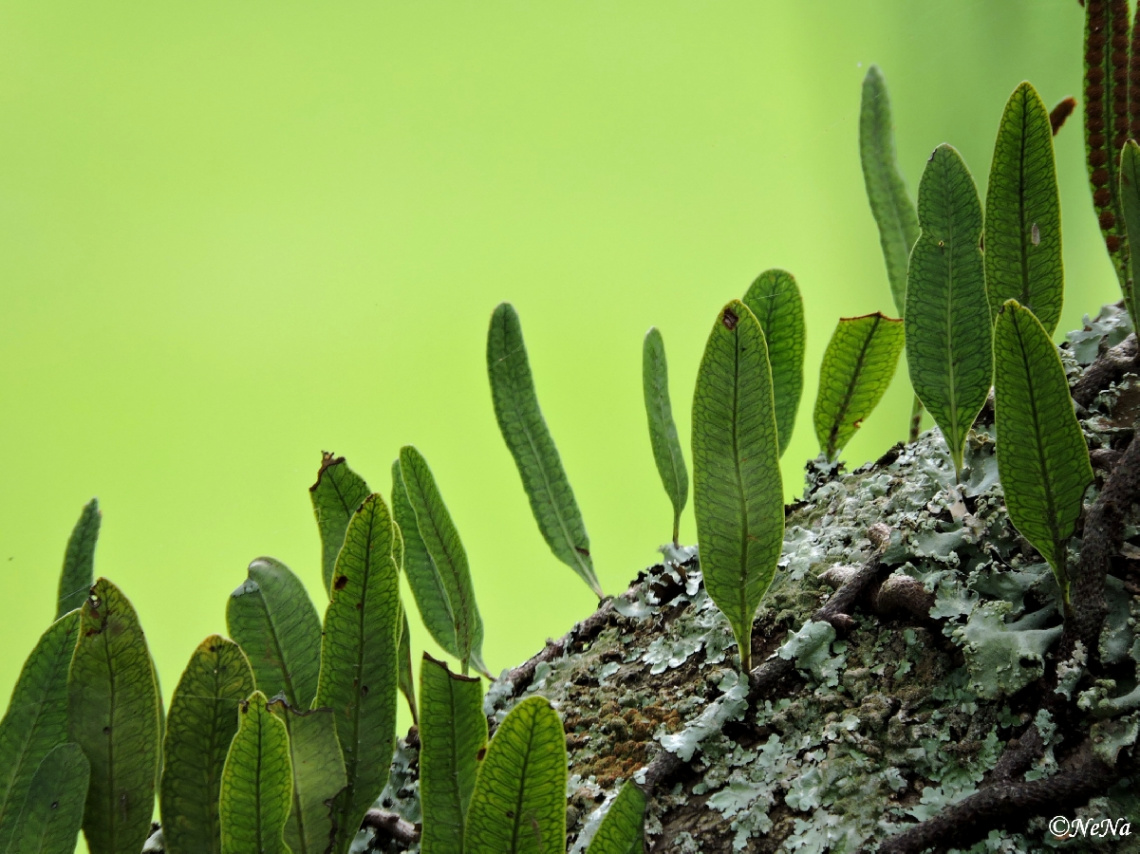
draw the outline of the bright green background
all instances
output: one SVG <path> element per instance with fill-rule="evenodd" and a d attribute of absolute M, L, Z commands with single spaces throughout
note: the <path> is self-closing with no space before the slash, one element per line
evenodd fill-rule
<path fill-rule="evenodd" d="M 1081 10 L 1075 0 L 968 0 L 964 2 L 438 2 L 46 3 L 23 0 L 0 5 L 0 441 L 0 569 L 5 601 L 0 626 L 0 696 L 7 696 L 22 661 L 53 613 L 56 579 L 67 535 L 85 501 L 97 494 L 105 512 L 96 563 L 137 605 L 169 694 L 200 639 L 224 628 L 224 603 L 251 558 L 270 553 L 300 572 L 319 601 L 319 543 L 307 492 L 323 449 L 337 451 L 387 494 L 389 466 L 401 443 L 415 443 L 429 459 L 468 549 L 486 629 L 485 659 L 493 671 L 519 662 L 593 610 L 590 590 L 546 550 L 495 424 L 483 358 L 486 327 L 495 303 L 511 299 L 521 313 L 541 402 L 581 505 L 604 589 L 619 593 L 670 535 L 671 509 L 654 469 L 641 401 L 640 340 L 651 323 L 663 329 L 683 444 L 698 357 L 717 310 L 770 265 L 791 269 L 803 290 L 808 316 L 807 388 L 784 471 L 789 496 L 800 490 L 802 460 L 816 453 L 810 422 L 819 359 L 838 316 L 894 310 L 859 168 L 857 118 L 861 78 L 871 61 L 883 66 L 892 92 L 902 163 L 913 193 L 927 154 L 944 140 L 959 147 L 983 190 L 1003 102 L 1022 79 L 1032 79 L 1049 105 L 1080 92 Z M 1068 284 L 1062 331 L 1119 294 L 1092 215 L 1078 115 L 1058 138 Z M 910 392 L 902 368 L 891 391 L 844 456 L 858 465 L 904 435 Z M 686 509 L 682 539 L 694 540 L 691 509 Z M 416 654 L 428 640 L 415 626 Z"/>

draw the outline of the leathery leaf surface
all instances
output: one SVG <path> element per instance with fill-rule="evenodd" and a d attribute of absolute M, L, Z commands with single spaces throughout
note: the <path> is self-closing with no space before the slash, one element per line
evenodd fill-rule
<path fill-rule="evenodd" d="M 585 526 L 557 450 L 539 406 L 518 315 L 511 303 L 502 303 L 494 310 L 488 334 L 487 361 L 495 413 L 503 437 L 514 459 L 541 533 L 555 555 L 577 573 L 601 599 L 603 594 L 594 570 Z"/>
<path fill-rule="evenodd" d="M 74 611 L 56 621 L 42 636 L 25 662 L 13 692 L 10 705 L 0 725 L 0 852 L 10 840 L 31 781 L 41 761 L 52 749 L 68 740 L 67 702 L 68 692 L 68 672 L 78 635 L 80 616 Z"/>
<path fill-rule="evenodd" d="M 422 854 L 462 854 L 458 845 L 463 840 L 467 813 L 475 783 L 480 753 L 487 741 L 487 721 L 483 711 L 481 681 L 450 672 L 445 664 L 424 653 L 421 668 L 421 703 L 420 795 L 423 814 L 431 817 L 424 824 L 421 846 Z"/>
<path fill-rule="evenodd" d="M 728 619 L 739 646 L 741 667 L 750 670 L 752 621 L 761 600 L 774 579 L 784 533 L 783 497 L 771 376 L 763 332 L 754 314 L 740 300 L 731 301 L 720 313 L 711 331 L 699 369 L 693 405 L 694 503 L 703 573 L 708 594 Z"/>
<path fill-rule="evenodd" d="M 657 327 L 651 327 L 644 338 L 642 366 L 643 393 L 652 450 L 657 470 L 674 511 L 673 532 L 674 545 L 678 544 L 680 517 L 688 498 L 689 478 L 672 412 L 668 383 L 668 370 L 663 338 Z"/>
<path fill-rule="evenodd" d="M 160 745 L 159 700 L 154 668 L 136 612 L 127 598 L 106 578 L 97 579 L 80 612 L 80 631 L 68 679 L 68 711 L 70 740 L 79 743 L 91 764 L 91 772 L 83 828 L 91 854 L 138 854 L 149 833 L 154 801 Z"/>
<path fill-rule="evenodd" d="M 398 569 L 393 556 L 394 529 L 389 511 L 380 494 L 369 495 L 351 521 L 334 571 L 331 595 L 324 622 L 320 677 L 315 707 L 333 709 L 336 731 L 344 756 L 347 786 L 336 802 L 337 852 L 346 851 L 365 812 L 379 795 L 387 781 L 394 748 L 399 663 L 398 648 L 400 618 Z"/>
<path fill-rule="evenodd" d="M 907 305 L 904 317 L 907 359 L 913 387 L 943 433 L 957 474 L 961 474 L 966 436 L 988 394 L 992 377 L 992 325 L 979 242 L 982 228 L 982 211 L 972 178 L 963 160 L 953 147 L 945 144 L 936 148 L 926 166 L 920 183 L 918 206 L 921 233 L 911 256 L 908 277 Z"/>
<path fill-rule="evenodd" d="M 757 317 L 765 337 L 772 379 L 780 454 L 784 453 L 792 435 L 802 391 L 804 354 L 806 335 L 802 298 L 794 277 L 784 270 L 772 269 L 764 272 L 756 279 L 745 294 L 743 301 Z"/>
<path fill-rule="evenodd" d="M 338 554 L 343 544 L 347 527 L 355 512 L 370 493 L 367 483 L 349 467 L 344 458 L 325 453 L 318 473 L 317 480 L 310 489 L 310 496 L 318 526 L 322 545 L 322 577 L 328 591 Z"/>
<path fill-rule="evenodd" d="M 644 815 L 647 801 L 644 792 L 631 781 L 627 780 L 610 806 L 596 834 L 587 849 L 587 854 L 639 854 L 643 849 L 644 829 Z"/>
<path fill-rule="evenodd" d="M 284 724 L 269 712 L 265 696 L 258 690 L 239 706 L 239 728 L 231 743 L 223 772 L 220 802 L 223 854 L 286 854 L 290 851 L 283 839 L 283 830 L 292 799 L 292 779 L 287 731 Z"/>
<path fill-rule="evenodd" d="M 1069 595 L 1064 546 L 1074 530 L 1082 508 L 1082 498 L 1093 477 L 1087 445 L 1075 415 L 1069 387 L 1059 355 L 1046 330 L 1030 310 L 1009 299 L 998 316 L 994 336 L 997 449 L 998 466 L 1010 519 L 1019 532 L 1036 547 L 1052 566 L 1066 602 Z"/>
<path fill-rule="evenodd" d="M 83 509 L 68 541 L 58 587 L 56 620 L 81 607 L 93 582 L 94 555 L 101 523 L 101 516 L 97 499 L 92 499 Z"/>
<path fill-rule="evenodd" d="M 545 698 L 531 697 L 517 704 L 499 726 L 478 772 L 469 810 L 464 841 L 464 854 L 564 854 L 566 841 L 566 805 L 567 761 L 565 736 L 560 718 Z"/>
<path fill-rule="evenodd" d="M 75 851 L 77 838 L 82 822 L 90 769 L 89 764 L 80 746 L 71 742 L 59 745 L 46 755 L 35 772 L 9 847 L 2 849 L 9 854 L 71 854 Z"/>
<path fill-rule="evenodd" d="M 222 851 L 219 805 L 223 769 L 232 739 L 238 728 L 238 707 L 254 690 L 254 674 L 242 650 L 234 641 L 213 634 L 204 640 L 194 652 L 175 689 L 166 728 L 160 804 L 164 843 L 167 854 L 218 854 Z"/>

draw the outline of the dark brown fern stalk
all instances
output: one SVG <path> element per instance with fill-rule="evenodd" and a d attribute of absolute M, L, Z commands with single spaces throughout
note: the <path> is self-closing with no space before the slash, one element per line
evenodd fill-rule
<path fill-rule="evenodd" d="M 1126 281 L 1129 264 L 1129 253 L 1118 189 L 1120 153 L 1130 134 L 1129 78 L 1130 74 L 1128 0 L 1088 0 L 1086 7 L 1085 50 L 1085 124 L 1087 159 L 1094 204 L 1110 258 L 1122 284 Z"/>

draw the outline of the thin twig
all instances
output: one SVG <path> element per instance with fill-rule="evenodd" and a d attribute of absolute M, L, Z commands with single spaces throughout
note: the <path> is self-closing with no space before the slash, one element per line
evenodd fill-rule
<path fill-rule="evenodd" d="M 408 847 L 419 840 L 420 834 L 419 828 L 401 817 L 397 814 L 377 809 L 370 809 L 365 815 L 361 825 L 362 829 L 373 829 L 379 833 L 384 833 L 393 841 Z"/>

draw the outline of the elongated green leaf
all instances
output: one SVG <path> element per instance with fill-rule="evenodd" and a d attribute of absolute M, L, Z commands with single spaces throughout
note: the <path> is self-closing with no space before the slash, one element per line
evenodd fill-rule
<path fill-rule="evenodd" d="M 966 435 L 987 397 L 992 379 L 992 328 L 979 242 L 982 226 L 981 208 L 970 173 L 954 147 L 944 144 L 935 149 L 925 169 L 919 188 L 919 214 L 921 235 L 912 253 L 908 278 L 907 309 L 905 314 L 906 352 L 912 385 L 944 436 L 957 474 L 960 478 Z"/>
<path fill-rule="evenodd" d="M 90 771 L 89 763 L 78 744 L 65 743 L 56 747 L 44 757 L 33 778 L 9 847 L 2 849 L 9 854 L 72 854 L 76 848 L 77 838 L 82 822 Z"/>
<path fill-rule="evenodd" d="M 290 854 L 283 838 L 283 831 L 292 800 L 292 778 L 288 736 L 285 725 L 268 711 L 265 695 L 258 691 L 239 706 L 240 726 L 231 743 L 223 771 L 220 799 L 222 854 Z"/>
<path fill-rule="evenodd" d="M 0 725 L 0 851 L 5 851 L 37 767 L 50 751 L 68 740 L 67 703 L 68 671 L 78 636 L 79 613 L 69 613 L 55 622 L 42 636 L 25 662 L 13 692 L 9 707 Z"/>
<path fill-rule="evenodd" d="M 420 798 L 425 820 L 421 844 L 423 854 L 463 854 L 459 844 L 464 839 L 465 820 L 475 782 L 479 754 L 487 741 L 487 721 L 482 709 L 482 688 L 479 680 L 451 673 L 445 664 L 424 653 L 421 668 L 421 699 Z"/>
<path fill-rule="evenodd" d="M 1129 126 L 1129 0 L 1089 0 L 1086 4 L 1084 116 L 1087 165 L 1095 210 L 1110 258 L 1123 288 L 1130 275 L 1130 251 L 1119 192 L 1120 180 L 1118 173 L 1121 152 L 1131 134 Z"/>
<path fill-rule="evenodd" d="M 709 337 L 699 369 L 693 406 L 694 501 L 702 570 L 707 592 L 727 618 L 736 636 L 744 672 L 751 670 L 751 630 L 756 609 L 773 580 L 782 547 L 784 528 L 783 496 L 779 465 L 778 444 L 771 378 L 763 332 L 756 317 L 740 300 L 733 300 L 720 313 Z"/>
<path fill-rule="evenodd" d="M 498 728 L 479 769 L 468 812 L 464 840 L 464 854 L 564 854 L 566 842 L 566 803 L 567 759 L 562 721 L 544 697 L 530 697 L 518 703 Z"/>
<path fill-rule="evenodd" d="M 322 573 L 325 589 L 329 590 L 337 557 L 344 541 L 346 529 L 353 515 L 370 493 L 366 482 L 348 467 L 344 457 L 338 457 L 326 452 L 323 457 L 316 481 L 309 491 L 322 541 Z"/>
<path fill-rule="evenodd" d="M 802 301 L 798 287 L 793 276 L 784 270 L 772 269 L 761 274 L 748 289 L 743 301 L 757 317 L 765 337 L 771 371 L 779 442 L 779 452 L 782 456 L 791 438 L 802 392 L 804 351 L 806 334 Z"/>
<path fill-rule="evenodd" d="M 419 723 L 415 689 L 415 678 L 411 660 L 410 633 L 406 609 L 400 601 L 400 620 L 401 624 L 398 653 L 399 657 L 399 688 L 408 703 L 413 720 L 413 724 L 418 727 Z"/>
<path fill-rule="evenodd" d="M 476 602 L 467 557 L 456 528 L 439 491 L 429 466 L 417 449 L 412 446 L 405 446 L 400 450 L 399 461 L 407 496 L 415 515 L 417 529 L 449 603 L 460 660 L 465 673 L 470 663 L 481 667 L 481 652 L 483 637 L 483 626 Z"/>
<path fill-rule="evenodd" d="M 94 556 L 101 520 L 97 499 L 93 498 L 83 509 L 68 541 L 58 589 L 56 620 L 71 611 L 81 607 L 88 594 L 94 579 L 93 570 Z"/>
<path fill-rule="evenodd" d="M 667 363 L 663 339 L 657 327 L 650 327 L 643 342 L 643 393 L 653 455 L 660 478 L 674 509 L 673 544 L 679 546 L 679 527 L 680 517 L 688 498 L 688 475 L 673 416 L 669 393 Z"/>
<path fill-rule="evenodd" d="M 1055 330 L 1061 315 L 1064 285 L 1061 239 L 1061 218 L 1049 112 L 1037 92 L 1028 82 L 1023 82 L 1012 94 L 1004 109 L 995 146 L 986 199 L 984 270 L 991 312 L 994 317 L 1007 299 L 1015 299 L 1033 311 L 1051 336 Z"/>
<path fill-rule="evenodd" d="M 1129 140 L 1121 153 L 1120 178 L 1120 185 L 1119 189 L 1125 222 L 1132 234 L 1140 234 L 1140 148 L 1134 140 Z M 1140 260 L 1132 256 L 1129 267 L 1129 274 L 1123 281 L 1122 287 L 1126 309 L 1135 327 L 1140 324 L 1138 312 L 1137 285 L 1140 280 Z"/>
<path fill-rule="evenodd" d="M 253 669 L 257 688 L 271 698 L 283 693 L 287 702 L 296 708 L 309 708 L 315 696 L 320 665 L 321 625 L 317 612 L 300 579 L 287 566 L 272 558 L 262 556 L 249 564 L 247 580 L 234 590 L 227 603 L 226 616 L 229 633 L 241 646 Z"/>
<path fill-rule="evenodd" d="M 919 235 L 917 211 L 907 192 L 902 174 L 897 161 L 889 97 L 885 79 L 880 69 L 872 64 L 863 80 L 860 119 L 860 153 L 864 178 L 871 209 L 879 230 L 881 244 L 891 289 L 897 310 L 902 315 L 905 311 L 909 254 Z"/>
<path fill-rule="evenodd" d="M 238 728 L 238 707 L 254 690 L 254 674 L 240 647 L 232 641 L 216 634 L 204 640 L 194 652 L 174 692 L 164 743 L 165 764 L 160 791 L 160 803 L 164 843 L 167 854 L 218 854 L 221 850 L 221 823 L 219 808 L 222 774 L 230 744 Z"/>
<path fill-rule="evenodd" d="M 380 494 L 369 495 L 351 521 L 334 572 L 331 597 L 325 617 L 320 676 L 315 707 L 331 707 L 345 762 L 347 787 L 336 803 L 336 852 L 346 851 L 363 817 L 385 786 L 394 749 L 399 664 L 398 645 L 400 626 L 398 569 L 393 558 L 393 526 L 389 511 Z"/>
<path fill-rule="evenodd" d="M 517 466 L 534 515 L 543 536 L 555 555 L 574 570 L 601 599 L 603 594 L 593 567 L 586 530 L 558 452 L 539 407 L 518 315 L 510 303 L 502 303 L 495 309 L 488 334 L 487 361 L 495 411 L 500 430 Z"/>
<path fill-rule="evenodd" d="M 586 854 L 638 854 L 643 850 L 644 836 L 644 814 L 647 801 L 644 793 L 633 781 L 627 780 L 616 798 L 610 806 L 596 834 L 587 849 Z"/>
<path fill-rule="evenodd" d="M 330 804 L 346 785 L 345 768 L 331 709 L 298 710 L 281 701 L 269 701 L 268 709 L 287 727 L 293 786 L 290 812 L 284 828 L 284 839 L 294 854 L 320 854 L 326 850 L 332 833 L 334 817 Z"/>
<path fill-rule="evenodd" d="M 1066 603 L 1069 589 L 1064 546 L 1074 530 L 1082 508 L 1082 498 L 1093 477 L 1087 446 L 1076 418 L 1064 369 L 1050 336 L 1032 312 L 1010 299 L 1005 303 L 997 319 L 994 338 L 997 447 L 998 467 L 1010 519 L 1019 532 L 1047 559 L 1056 574 Z"/>
<path fill-rule="evenodd" d="M 106 578 L 98 578 L 82 608 L 79 637 L 70 669 L 68 710 L 70 738 L 81 746 L 92 767 L 83 827 L 91 854 L 137 854 L 148 836 L 153 812 L 159 747 L 159 701 L 153 663 L 135 611 L 128 599 Z"/>
<path fill-rule="evenodd" d="M 819 388 L 814 413 L 814 424 L 821 451 L 833 461 L 877 405 L 891 382 L 904 344 L 903 322 L 877 313 L 860 317 L 841 318 L 827 346 L 821 366 Z"/>
<path fill-rule="evenodd" d="M 420 535 L 415 513 L 409 498 L 398 458 L 392 465 L 392 507 L 393 515 L 402 535 L 403 549 L 403 568 L 424 624 L 435 641 L 446 651 L 457 658 L 461 656 L 456 634 L 456 621 L 452 612 L 452 607 L 440 573 L 434 564 Z"/>

